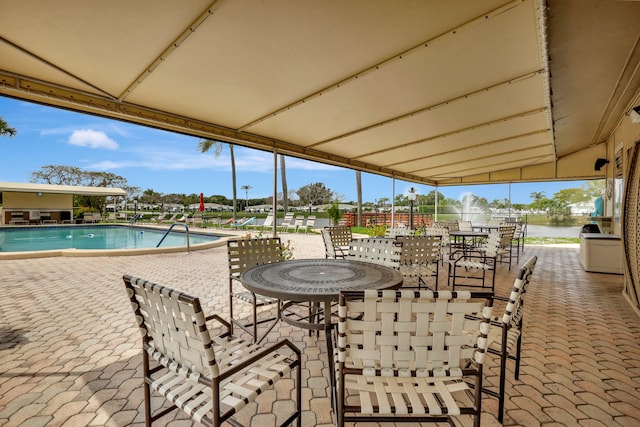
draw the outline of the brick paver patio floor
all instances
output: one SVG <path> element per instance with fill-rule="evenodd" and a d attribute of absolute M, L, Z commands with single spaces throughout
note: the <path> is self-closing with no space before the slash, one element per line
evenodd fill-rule
<path fill-rule="evenodd" d="M 130 257 L 58 258 L 0 261 L 0 426 L 144 426 L 140 341 L 121 278 L 126 272 L 199 296 L 208 314 L 217 313 L 227 317 L 227 263 L 225 246 L 191 253 L 148 255 Z M 519 382 L 513 379 L 513 365 L 508 364 L 505 426 L 640 426 L 640 319 L 621 294 L 623 276 L 583 272 L 578 263 L 578 249 L 574 247 L 543 247 L 527 246 L 524 256 L 538 255 L 539 261 L 527 296 L 522 368 Z M 303 350 L 303 426 L 333 425 L 329 393 L 327 357 L 324 337 L 309 336 L 305 331 L 281 323 L 269 336 L 269 340 L 288 337 Z M 237 419 L 247 425 L 265 427 L 274 426 L 280 414 L 289 414 L 292 381 L 280 381 L 281 387 L 260 397 L 257 403 L 245 408 Z M 282 239 L 291 241 L 296 258 L 324 257 L 324 247 L 320 235 L 284 233 Z M 497 293 L 505 295 L 512 285 L 517 269 L 515 263 L 510 273 L 504 265 L 499 267 Z M 483 425 L 496 427 L 497 400 L 487 396 L 483 401 Z M 170 414 L 156 425 L 181 426 L 192 424 L 183 416 Z M 487 382 L 496 384 L 498 371 L 491 359 L 486 366 Z M 468 425 L 470 419 L 460 418 L 462 424 Z M 443 268 L 441 285 L 446 282 Z"/>

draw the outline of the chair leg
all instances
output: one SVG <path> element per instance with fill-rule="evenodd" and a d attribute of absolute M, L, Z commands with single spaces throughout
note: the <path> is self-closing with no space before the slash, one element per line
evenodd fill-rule
<path fill-rule="evenodd" d="M 492 272 L 492 276 L 491 291 L 494 292 L 495 292 L 495 285 L 496 267 L 498 267 L 494 264 Z"/>
<path fill-rule="evenodd" d="M 152 422 L 151 405 L 151 394 L 150 387 L 149 383 L 147 379 L 149 375 L 149 356 L 146 350 L 143 349 L 143 363 L 144 393 L 145 424 L 148 427 L 150 427 Z"/>
<path fill-rule="evenodd" d="M 474 405 L 475 409 L 474 418 L 474 427 L 481 427 L 482 402 L 483 373 L 483 367 L 481 366 L 475 381 L 475 394 Z"/>
<path fill-rule="evenodd" d="M 501 425 L 503 423 L 504 415 L 505 390 L 507 353 L 505 351 L 507 343 L 507 331 L 504 327 L 502 330 L 502 341 L 500 355 L 500 366 L 499 385 L 498 404 L 499 402 L 498 411 L 498 420 Z"/>
<path fill-rule="evenodd" d="M 521 357 L 522 332 L 522 325 L 519 325 L 520 334 L 516 342 L 515 358 L 515 362 L 514 375 L 515 380 L 518 380 L 519 378 L 520 363 Z"/>
<path fill-rule="evenodd" d="M 258 328 L 257 308 L 256 301 L 256 297 L 254 293 L 252 293 L 253 299 L 252 307 L 253 321 L 253 343 L 257 343 L 258 339 L 258 332 L 257 328 Z"/>
<path fill-rule="evenodd" d="M 230 323 L 229 332 L 232 336 L 234 334 L 233 329 L 234 325 L 233 306 L 233 299 L 234 301 L 233 292 L 233 285 L 231 281 L 230 280 L 229 287 L 229 307 Z"/>

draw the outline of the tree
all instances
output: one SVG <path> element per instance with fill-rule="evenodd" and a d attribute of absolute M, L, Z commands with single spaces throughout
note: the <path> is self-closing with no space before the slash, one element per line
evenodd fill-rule
<path fill-rule="evenodd" d="M 529 208 L 533 210 L 541 211 L 545 211 L 552 205 L 552 201 L 546 197 L 543 196 L 542 198 L 536 200 L 529 205 Z"/>
<path fill-rule="evenodd" d="M 13 128 L 9 127 L 8 123 L 1 117 L 0 118 L 0 136 L 7 136 L 11 137 L 15 136 L 17 132 L 15 128 Z"/>
<path fill-rule="evenodd" d="M 543 191 L 539 192 L 534 192 L 530 193 L 530 197 L 533 199 L 534 203 L 545 198 L 545 192 Z"/>
<path fill-rule="evenodd" d="M 323 183 L 315 183 L 313 184 L 309 184 L 300 188 L 296 192 L 302 204 L 305 205 L 311 204 L 314 205 L 326 203 L 330 203 L 334 197 L 334 193 L 330 190 L 325 187 Z"/>
<path fill-rule="evenodd" d="M 91 187 L 109 187 L 122 188 L 130 195 L 135 194 L 139 192 L 139 188 L 128 185 L 126 178 L 107 172 L 87 171 L 74 166 L 52 165 L 45 165 L 38 171 L 32 173 L 31 182 L 38 183 L 38 182 L 56 185 L 86 186 Z M 74 206 L 80 206 L 94 208 L 102 211 L 106 204 L 106 196 L 88 196 L 74 195 Z"/>
<path fill-rule="evenodd" d="M 146 204 L 153 204 L 157 203 L 161 201 L 162 195 L 161 193 L 158 193 L 151 189 L 148 189 L 143 192 L 139 198 L 139 202 Z"/>
<path fill-rule="evenodd" d="M 422 196 L 422 202 L 425 208 L 425 212 L 435 213 L 436 197 L 437 193 L 438 208 L 439 212 L 442 212 L 443 205 L 445 202 L 445 196 L 441 193 L 436 190 L 432 190 L 427 194 Z"/>
<path fill-rule="evenodd" d="M 592 198 L 591 196 L 585 193 L 583 189 L 579 188 L 569 188 L 567 189 L 562 189 L 555 193 L 553 198 L 558 201 L 562 204 L 568 206 L 569 204 L 581 202 L 591 200 Z"/>
<path fill-rule="evenodd" d="M 206 139 L 202 140 L 198 143 L 198 147 L 201 153 L 207 152 L 212 148 L 214 148 L 214 153 L 215 157 L 219 157 L 225 144 L 229 146 L 231 165 L 232 177 L 232 192 L 233 200 L 232 204 L 233 210 L 233 216 L 234 220 L 236 219 L 237 205 L 236 173 L 235 166 L 235 161 L 233 145 L 231 144 L 226 144 L 220 141 Z"/>
<path fill-rule="evenodd" d="M 385 210 L 385 206 L 388 204 L 390 204 L 390 199 L 386 197 L 381 197 L 383 198 L 378 199 L 378 205 L 379 205 L 382 212 L 386 211 Z"/>
<path fill-rule="evenodd" d="M 605 194 L 606 186 L 606 180 L 602 179 L 598 180 L 592 180 L 582 185 L 581 189 L 582 189 L 584 194 L 590 196 L 590 198 L 594 198 Z"/>
<path fill-rule="evenodd" d="M 245 191 L 245 196 L 246 194 L 245 200 L 244 212 L 248 212 L 248 204 L 249 206 L 248 199 L 248 191 L 253 188 L 249 185 L 243 185 L 242 187 L 241 185 L 241 190 Z"/>

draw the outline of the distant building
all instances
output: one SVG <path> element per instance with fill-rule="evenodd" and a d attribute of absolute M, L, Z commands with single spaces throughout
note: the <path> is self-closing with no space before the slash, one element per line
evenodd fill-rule
<path fill-rule="evenodd" d="M 233 207 L 228 205 L 224 205 L 216 203 L 205 203 L 205 212 L 233 212 Z M 186 210 L 191 211 L 197 211 L 199 208 L 199 203 L 189 204 L 191 205 L 186 206 Z"/>
<path fill-rule="evenodd" d="M 591 215 L 595 210 L 595 198 L 590 201 L 578 202 L 579 203 L 570 204 L 569 206 L 571 210 L 571 215 L 579 216 L 582 215 Z"/>

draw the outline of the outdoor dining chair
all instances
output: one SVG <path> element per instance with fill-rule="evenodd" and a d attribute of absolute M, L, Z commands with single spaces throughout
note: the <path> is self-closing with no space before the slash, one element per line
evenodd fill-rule
<path fill-rule="evenodd" d="M 451 251 L 451 238 L 448 229 L 445 224 L 441 223 L 435 223 L 430 226 L 426 226 L 422 228 L 422 235 L 430 235 L 441 236 L 441 250 L 440 259 L 443 264 L 446 258 L 448 258 Z"/>
<path fill-rule="evenodd" d="M 301 351 L 286 338 L 268 346 L 249 344 L 231 335 L 229 323 L 216 315 L 205 317 L 199 299 L 173 289 L 138 278 L 125 275 L 123 279 L 142 339 L 144 390 L 144 402 L 146 425 L 151 426 L 153 422 L 176 409 L 182 410 L 195 422 L 208 426 L 220 426 L 224 421 L 236 425 L 243 425 L 233 418 L 240 410 L 270 389 L 275 389 L 276 381 L 292 377 L 295 369 L 295 410 L 281 425 L 287 425 L 296 421 L 297 426 L 301 427 Z M 161 395 L 173 405 L 167 408 L 152 410 L 152 391 Z M 207 322 L 221 332 L 219 336 L 210 331 Z"/>
<path fill-rule="evenodd" d="M 346 259 L 373 263 L 400 270 L 400 266 L 401 248 L 398 242 L 393 239 L 383 238 L 362 238 L 351 240 L 348 252 Z"/>
<path fill-rule="evenodd" d="M 400 243 L 401 247 L 399 266 L 400 271 L 404 279 L 417 282 L 418 289 L 424 287 L 431 289 L 425 280 L 433 280 L 434 284 L 432 290 L 438 290 L 438 279 L 442 237 L 438 235 L 431 235 L 429 236 L 397 236 L 396 241 Z M 405 281 L 402 286 L 407 288 L 407 282 Z M 413 286 L 412 282 L 409 286 Z"/>
<path fill-rule="evenodd" d="M 521 250 L 524 251 L 524 237 L 523 230 L 524 230 L 522 222 L 515 222 L 515 228 L 511 244 L 512 250 L 513 250 L 514 245 L 516 250 L 516 262 L 519 263 L 519 259 Z"/>
<path fill-rule="evenodd" d="M 283 247 L 279 237 L 270 238 L 233 239 L 227 241 L 227 248 L 229 272 L 229 311 L 232 334 L 234 326 L 238 326 L 253 337 L 254 342 L 260 342 L 271 331 L 278 321 L 278 315 L 258 318 L 258 309 L 267 306 L 276 305 L 280 302 L 277 299 L 253 293 L 242 286 L 241 290 L 236 290 L 236 281 L 241 285 L 239 277 L 246 269 L 256 266 L 276 262 L 284 261 Z M 251 305 L 252 315 L 252 321 L 248 323 L 236 317 L 234 306 L 236 300 L 246 303 Z M 259 338 L 258 334 L 258 325 L 268 323 L 266 332 Z"/>
<path fill-rule="evenodd" d="M 516 229 L 515 224 L 505 225 L 500 226 L 498 231 L 500 236 L 500 244 L 499 242 L 497 261 L 499 263 L 507 263 L 510 271 L 513 255 L 513 242 Z"/>
<path fill-rule="evenodd" d="M 498 422 L 503 423 L 504 414 L 506 367 L 507 360 L 515 361 L 514 378 L 518 381 L 520 368 L 524 307 L 524 297 L 536 265 L 537 257 L 532 255 L 520 268 L 514 283 L 513 289 L 508 297 L 494 296 L 495 300 L 507 302 L 505 311 L 501 318 L 492 320 L 488 336 L 488 352 L 500 357 L 500 370 L 498 391 L 488 387 L 483 387 L 483 392 L 497 398 L 499 403 L 498 412 Z"/>
<path fill-rule="evenodd" d="M 394 227 L 388 227 L 385 231 L 385 236 L 383 237 L 390 238 L 394 238 L 398 236 L 411 236 L 415 235 L 415 230 L 405 226 L 398 226 Z"/>
<path fill-rule="evenodd" d="M 464 221 L 460 220 L 462 221 L 458 221 L 458 230 L 461 231 L 473 231 L 472 221 Z"/>
<path fill-rule="evenodd" d="M 323 228 L 321 232 L 325 246 L 325 257 L 328 258 L 340 259 L 344 258 L 348 253 L 349 246 L 353 237 L 352 234 L 351 228 L 347 226 L 333 226 Z"/>
<path fill-rule="evenodd" d="M 449 260 L 448 273 L 448 284 L 455 291 L 456 287 L 471 288 L 482 288 L 482 290 L 487 290 L 494 291 L 495 279 L 495 274 L 500 247 L 501 239 L 500 233 L 492 231 L 489 235 L 484 246 L 471 248 L 463 248 L 451 252 Z M 490 276 L 490 284 L 487 284 L 488 277 L 488 273 Z"/>
<path fill-rule="evenodd" d="M 482 407 L 483 364 L 493 300 L 493 292 L 440 292 L 411 290 L 385 291 L 366 290 L 360 291 L 342 292 L 339 298 L 337 333 L 333 336 L 337 346 L 336 384 L 333 388 L 338 427 L 342 427 L 347 422 L 373 423 L 378 422 L 406 423 L 431 422 L 448 422 L 454 426 L 452 419 L 470 415 L 475 427 L 480 427 Z"/>

